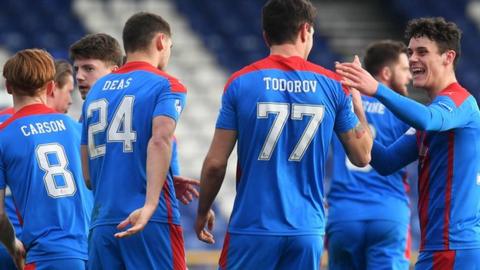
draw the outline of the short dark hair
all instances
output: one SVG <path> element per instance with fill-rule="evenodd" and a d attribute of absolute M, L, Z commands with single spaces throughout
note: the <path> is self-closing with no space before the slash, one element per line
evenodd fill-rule
<path fill-rule="evenodd" d="M 403 42 L 390 40 L 382 40 L 370 44 L 367 48 L 364 60 L 365 69 L 371 74 L 375 76 L 381 71 L 383 67 L 388 66 L 397 62 L 399 58 L 402 53 L 407 53 L 407 47 Z"/>
<path fill-rule="evenodd" d="M 109 35 L 104 33 L 88 34 L 70 46 L 70 58 L 73 62 L 77 59 L 96 59 L 108 64 L 120 66 L 122 65 L 122 56 L 123 56 L 119 42 L 116 39 Z"/>
<path fill-rule="evenodd" d="M 456 52 L 456 56 L 454 60 L 454 66 L 456 65 L 461 53 L 461 48 L 460 43 L 462 32 L 454 22 L 447 22 L 443 17 L 432 17 L 428 18 L 420 18 L 409 21 L 405 33 L 405 39 L 410 40 L 411 38 L 426 37 L 433 41 L 438 45 L 439 53 L 443 53 L 449 50 L 453 50 Z"/>
<path fill-rule="evenodd" d="M 56 60 L 55 63 L 55 73 L 54 80 L 57 85 L 61 88 L 67 83 L 67 80 L 68 76 L 73 76 L 73 70 L 72 65 L 67 61 L 62 59 L 60 60 Z"/>
<path fill-rule="evenodd" d="M 155 34 L 159 33 L 163 33 L 171 38 L 171 30 L 169 24 L 161 16 L 154 14 L 146 12 L 139 12 L 130 17 L 125 24 L 123 30 L 123 35 L 122 33 L 124 48 L 126 53 L 131 52 L 141 51 L 147 49 L 149 45 Z"/>
<path fill-rule="evenodd" d="M 16 54 L 7 60 L 3 67 L 3 75 L 6 80 L 7 85 L 9 85 L 14 93 L 20 96 L 29 96 L 33 97 L 45 87 L 47 83 L 53 80 L 55 72 L 54 64 L 52 56 L 44 50 L 40 49 L 26 49 L 16 53 Z"/>
<path fill-rule="evenodd" d="M 300 28 L 302 24 L 307 23 L 311 24 L 313 27 L 316 14 L 316 10 L 312 3 L 308 0 L 269 0 L 264 6 L 262 12 L 262 26 L 268 45 L 277 45 L 294 42 Z"/>

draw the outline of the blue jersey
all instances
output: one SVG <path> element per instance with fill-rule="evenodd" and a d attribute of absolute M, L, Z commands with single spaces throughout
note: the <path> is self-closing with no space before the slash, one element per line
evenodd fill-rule
<path fill-rule="evenodd" d="M 22 228 L 21 223 L 19 219 L 13 197 L 12 197 L 10 189 L 7 186 L 4 203 L 7 216 L 14 227 L 16 235 L 19 239 L 21 234 Z M 14 112 L 13 108 L 8 108 L 0 112 L 0 124 L 2 123 L 10 117 Z"/>
<path fill-rule="evenodd" d="M 297 57 L 285 58 L 281 56 L 273 55 L 248 66 L 233 75 L 228 81 L 223 94 L 222 105 L 216 126 L 219 129 L 237 130 L 238 140 L 237 152 L 238 156 L 237 194 L 229 226 L 229 233 L 274 235 L 324 234 L 324 192 L 323 188 L 324 166 L 333 130 L 342 133 L 351 129 L 359 122 L 352 109 L 351 99 L 338 81 L 337 75 L 321 67 Z"/>
<path fill-rule="evenodd" d="M 439 93 L 428 107 L 423 106 L 402 98 L 380 85 L 377 94 L 378 98 L 407 122 L 419 130 L 415 138 L 408 136 L 403 136 L 395 143 L 387 149 L 378 144 L 374 144 L 372 151 L 372 165 L 386 173 L 411 162 L 418 158 L 419 162 L 419 174 L 418 187 L 419 193 L 418 210 L 420 219 L 421 235 L 421 250 L 447 250 L 480 248 L 480 112 L 473 96 L 457 83 L 453 83 Z M 409 114 L 403 111 L 407 105 L 411 108 Z"/>
<path fill-rule="evenodd" d="M 27 263 L 47 260 L 64 259 L 87 259 L 87 216 L 83 207 L 84 194 L 82 189 L 78 188 L 80 182 L 84 181 L 82 176 L 78 133 L 75 130 L 75 123 L 70 117 L 56 112 L 42 104 L 33 104 L 22 108 L 0 126 L 0 188 L 10 187 L 19 213 L 23 221 L 23 228 L 21 239 L 27 251 Z"/>
<path fill-rule="evenodd" d="M 362 168 L 357 167 L 350 162 L 346 155 L 340 140 L 335 135 L 332 141 L 333 164 L 331 187 L 327 197 L 329 207 L 328 216 L 328 222 L 360 220 L 376 220 L 380 219 L 408 223 L 410 215 L 408 196 L 407 192 L 408 184 L 406 180 L 406 170 L 402 169 L 387 176 L 382 176 L 369 165 Z M 384 145 L 391 145 L 408 130 L 409 126 L 398 119 L 382 104 L 373 97 L 362 96 L 363 105 L 370 128 L 376 141 Z M 409 135 L 414 137 L 416 133 L 409 131 Z"/>
<path fill-rule="evenodd" d="M 185 102 L 186 89 L 178 80 L 144 62 L 130 62 L 118 70 L 98 80 L 89 92 L 82 111 L 83 125 L 82 145 L 88 145 L 89 159 L 89 169 L 94 197 L 94 207 L 91 227 L 106 224 L 117 224 L 127 217 L 134 210 L 143 206 L 145 202 L 147 181 L 146 170 L 147 146 L 152 134 L 152 119 L 158 116 L 167 116 L 177 121 Z M 171 171 L 170 169 L 162 191 L 157 209 L 150 221 L 176 224 L 180 223 L 177 201 L 175 195 Z"/>

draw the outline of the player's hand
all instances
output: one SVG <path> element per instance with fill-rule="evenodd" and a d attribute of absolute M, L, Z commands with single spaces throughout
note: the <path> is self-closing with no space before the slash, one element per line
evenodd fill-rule
<path fill-rule="evenodd" d="M 215 215 L 213 211 L 209 209 L 209 212 L 205 215 L 197 215 L 197 216 L 195 224 L 195 229 L 198 239 L 204 242 L 211 244 L 215 243 L 214 237 L 210 231 L 212 231 L 214 226 L 215 220 Z M 208 230 L 205 227 L 207 226 Z"/>
<path fill-rule="evenodd" d="M 354 60 L 354 63 L 336 63 L 335 66 L 336 72 L 344 78 L 341 81 L 342 84 L 348 87 L 357 89 L 362 93 L 366 95 L 372 96 L 376 94 L 378 83 L 376 79 L 371 76 L 368 72 L 359 65 L 359 59 L 358 62 Z"/>
<path fill-rule="evenodd" d="M 15 238 L 15 249 L 11 254 L 14 260 L 17 269 L 22 270 L 24 269 L 25 261 L 25 253 L 26 255 L 25 249 L 23 244 L 19 239 Z"/>
<path fill-rule="evenodd" d="M 134 234 L 144 229 L 146 225 L 155 211 L 156 207 L 150 206 L 146 206 L 135 210 L 124 220 L 117 226 L 117 229 L 121 230 L 125 229 L 128 225 L 132 225 L 129 229 L 115 234 L 114 236 L 117 238 L 123 238 Z"/>
<path fill-rule="evenodd" d="M 181 176 L 175 176 L 173 177 L 175 193 L 177 199 L 184 204 L 187 205 L 195 198 L 199 198 L 199 193 L 195 187 L 199 187 L 200 183 L 200 181 L 195 179 L 190 178 Z"/>

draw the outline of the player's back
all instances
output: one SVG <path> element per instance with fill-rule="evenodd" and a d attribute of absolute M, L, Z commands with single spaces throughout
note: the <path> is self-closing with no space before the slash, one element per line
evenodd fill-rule
<path fill-rule="evenodd" d="M 23 221 L 23 230 L 21 239 L 27 250 L 27 262 L 44 260 L 73 258 L 87 260 L 87 214 L 83 207 L 84 191 L 78 188 L 80 181 L 84 181 L 82 176 L 78 132 L 75 131 L 75 124 L 71 118 L 63 114 L 59 114 L 42 104 L 34 104 L 22 108 L 0 126 L 0 146 L 3 174 L 0 183 L 10 186 L 17 208 Z"/>
<path fill-rule="evenodd" d="M 179 113 L 184 101 L 185 88 L 174 78 L 144 62 L 132 62 L 125 65 L 120 69 L 98 80 L 89 93 L 83 109 L 84 122 L 82 144 L 88 144 L 90 157 L 89 164 L 90 174 L 94 196 L 94 209 L 92 215 L 92 227 L 109 224 L 118 224 L 134 210 L 143 206 L 146 192 L 146 169 L 147 147 L 152 134 L 152 119 L 158 115 L 167 115 Z M 179 224 L 179 215 L 173 185 L 172 175 L 168 173 L 166 182 L 162 191 L 159 206 L 150 221 Z M 162 106 L 162 101 L 177 96 L 179 103 L 172 107 Z"/>
<path fill-rule="evenodd" d="M 246 67 L 233 75 L 225 89 L 222 108 L 216 128 L 235 129 L 238 133 L 238 166 L 237 193 L 229 229 L 230 233 L 268 234 L 272 235 L 313 234 L 322 234 L 324 229 L 323 185 L 324 165 L 331 136 L 334 129 L 341 132 L 351 129 L 358 121 L 352 112 L 350 99 L 339 83 L 335 74 L 297 57 L 286 58 L 274 55 Z"/>
<path fill-rule="evenodd" d="M 392 174 L 385 176 L 381 175 L 369 165 L 361 168 L 354 165 L 348 159 L 341 143 L 336 135 L 332 140 L 332 160 L 331 187 L 327 196 L 329 208 L 328 218 L 329 222 L 356 220 L 372 220 L 379 219 L 396 221 L 406 223 L 410 215 L 407 191 L 408 186 L 406 170 L 402 169 Z M 392 144 L 399 138 L 408 131 L 409 136 L 415 137 L 414 129 L 408 130 L 409 126 L 397 118 L 386 107 L 373 97 L 362 96 L 363 107 L 371 130 L 375 140 L 379 143 L 387 146 Z"/>

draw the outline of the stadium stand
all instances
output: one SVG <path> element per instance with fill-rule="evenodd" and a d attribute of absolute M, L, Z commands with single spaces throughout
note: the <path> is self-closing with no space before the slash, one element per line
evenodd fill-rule
<path fill-rule="evenodd" d="M 454 21 L 463 31 L 462 42 L 462 56 L 457 67 L 457 72 L 458 79 L 476 98 L 478 103 L 480 99 L 480 82 L 477 75 L 480 74 L 480 68 L 477 62 L 480 57 L 480 52 L 477 45 L 480 44 L 480 32 L 473 19 L 465 14 L 473 13 L 467 11 L 468 3 L 473 3 L 476 1 L 461 0 L 457 1 L 441 0 L 413 1 L 415 0 L 392 0 L 386 8 L 390 7 L 393 13 L 397 15 L 396 18 L 404 25 L 407 20 L 417 17 L 434 16 L 440 16 L 444 17 L 448 20 Z"/>

